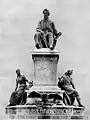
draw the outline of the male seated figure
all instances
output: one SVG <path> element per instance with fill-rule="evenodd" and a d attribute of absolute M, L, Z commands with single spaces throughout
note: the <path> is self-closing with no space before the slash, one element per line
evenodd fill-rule
<path fill-rule="evenodd" d="M 80 107 L 84 107 L 81 102 L 81 100 L 79 94 L 75 88 L 74 84 L 72 80 L 71 76 L 73 72 L 73 70 L 67 70 L 67 72 L 64 72 L 66 73 L 62 76 L 61 77 L 60 79 L 59 77 L 58 87 L 60 87 L 62 91 L 63 89 L 66 93 L 67 96 L 68 94 L 68 96 L 70 100 L 70 101 L 69 105 L 73 105 L 75 100 L 75 97 Z"/>
<path fill-rule="evenodd" d="M 50 13 L 49 10 L 45 9 L 43 10 L 44 18 L 44 19 L 40 21 L 39 20 L 38 27 L 36 29 L 37 32 L 34 37 L 35 41 L 35 45 L 37 49 L 43 48 L 47 48 L 54 49 L 55 45 L 56 45 L 57 39 L 61 34 L 62 36 L 62 33 L 57 31 L 55 27 L 54 21 L 53 23 L 50 19 L 49 21 L 49 17 Z"/>

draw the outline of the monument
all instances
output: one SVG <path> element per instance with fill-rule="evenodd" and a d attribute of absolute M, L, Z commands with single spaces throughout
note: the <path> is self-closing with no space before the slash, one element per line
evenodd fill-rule
<path fill-rule="evenodd" d="M 67 120 L 74 119 L 83 119 L 85 120 L 84 113 L 84 107 L 80 107 L 76 106 L 65 105 L 63 101 L 63 96 L 65 92 L 66 91 L 61 90 L 57 85 L 57 67 L 59 59 L 60 54 L 61 53 L 54 49 L 55 48 L 54 41 L 53 43 L 51 42 L 48 47 L 44 46 L 44 47 L 38 46 L 41 44 L 36 44 L 36 49 L 32 52 L 31 52 L 33 63 L 33 86 L 27 90 L 26 89 L 27 95 L 27 96 L 26 104 L 23 105 L 9 106 L 6 107 L 6 113 L 8 117 L 10 120 L 13 119 L 21 120 L 28 119 L 59 119 L 64 120 L 69 119 Z M 43 12 L 45 12 L 44 10 Z M 42 44 L 44 45 L 44 43 Z M 48 14 L 49 16 L 49 13 Z M 57 35 L 58 37 L 58 34 Z M 48 43 L 47 44 L 48 46 Z"/>
<path fill-rule="evenodd" d="M 61 54 L 55 50 L 53 50 L 53 51 L 47 48 L 43 48 L 38 50 L 37 49 L 31 53 L 32 55 L 34 69 L 33 73 L 34 77 L 33 81 L 34 85 L 28 90 L 26 90 L 27 92 L 27 103 L 24 105 L 10 106 L 6 107 L 6 112 L 10 120 L 11 119 L 48 119 L 83 119 L 84 117 L 84 108 L 80 107 L 70 106 L 64 105 L 63 100 L 63 93 L 65 92 L 59 89 L 61 88 L 57 87 L 57 66 L 59 58 L 59 54 Z"/>

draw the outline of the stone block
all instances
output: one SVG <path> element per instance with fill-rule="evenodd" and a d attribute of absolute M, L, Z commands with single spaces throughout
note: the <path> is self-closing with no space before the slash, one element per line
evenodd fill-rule
<path fill-rule="evenodd" d="M 86 108 L 80 107 L 74 107 L 73 110 L 73 115 L 84 115 L 84 109 Z"/>
<path fill-rule="evenodd" d="M 53 52 L 46 48 L 47 49 L 43 49 L 42 47 L 42 49 L 34 51 L 33 53 L 32 51 L 32 57 L 34 65 L 34 85 L 56 85 L 56 79 L 57 69 L 57 65 L 59 57 L 59 53 L 55 51 L 53 51 Z"/>

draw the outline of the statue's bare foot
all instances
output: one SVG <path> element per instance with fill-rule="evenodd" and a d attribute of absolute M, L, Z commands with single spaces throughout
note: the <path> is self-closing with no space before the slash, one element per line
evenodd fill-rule
<path fill-rule="evenodd" d="M 7 105 L 7 107 L 10 106 L 15 106 L 15 104 L 11 104 L 11 103 Z"/>
<path fill-rule="evenodd" d="M 80 103 L 79 107 L 84 107 L 85 108 L 85 106 L 84 106 L 81 104 Z"/>
<path fill-rule="evenodd" d="M 53 48 L 55 47 L 50 47 L 51 50 L 55 49 Z"/>
<path fill-rule="evenodd" d="M 62 34 L 60 31 L 55 38 L 56 39 L 60 38 L 58 37 L 61 36 Z"/>
<path fill-rule="evenodd" d="M 39 49 L 40 48 L 38 44 L 36 44 L 36 48 Z"/>

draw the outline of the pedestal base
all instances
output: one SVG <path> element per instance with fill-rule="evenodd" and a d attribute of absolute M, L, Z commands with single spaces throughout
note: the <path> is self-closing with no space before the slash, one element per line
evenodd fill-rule
<path fill-rule="evenodd" d="M 38 107 L 33 105 L 28 105 L 30 106 L 26 105 L 20 105 L 16 106 L 6 107 L 6 112 L 8 116 L 8 117 L 10 120 L 12 119 L 16 120 L 15 119 L 19 120 L 34 119 L 58 119 L 65 120 L 69 119 L 67 120 L 74 119 L 79 119 L 79 120 L 83 119 L 85 120 L 85 117 L 83 113 L 84 111 L 84 109 L 79 107 L 67 106 L 60 106 L 58 105 L 50 107 L 51 106 L 40 107 L 39 105 Z"/>
<path fill-rule="evenodd" d="M 61 98 L 63 98 L 63 92 L 65 91 L 61 91 L 57 86 L 57 66 L 59 58 L 59 54 L 56 50 L 52 50 L 45 48 L 47 49 L 41 49 L 37 50 L 37 49 L 33 52 L 32 53 L 32 57 L 34 65 L 34 77 L 33 82 L 34 80 L 34 86 L 27 90 L 27 94 L 29 94 L 33 92 L 36 93 L 36 92 L 41 96 L 37 98 L 39 98 L 42 100 L 41 103 L 42 104 L 33 104 L 35 103 L 34 101 L 32 105 L 30 101 L 30 104 L 28 105 L 24 105 L 10 106 L 6 107 L 6 113 L 9 120 L 14 119 L 18 120 L 41 119 L 59 119 L 63 120 L 78 119 L 83 119 L 85 120 L 84 113 L 84 108 L 77 107 L 71 106 L 67 106 L 60 104 Z M 51 101 L 49 101 L 50 97 L 50 96 L 48 95 L 52 95 L 53 98 L 55 98 L 53 101 L 53 105 Z M 59 96 L 59 102 L 54 101 L 56 99 L 55 94 Z M 30 95 L 31 99 L 33 98 Z M 46 98 L 45 96 L 46 94 Z M 34 97 L 36 97 L 35 95 Z"/>

